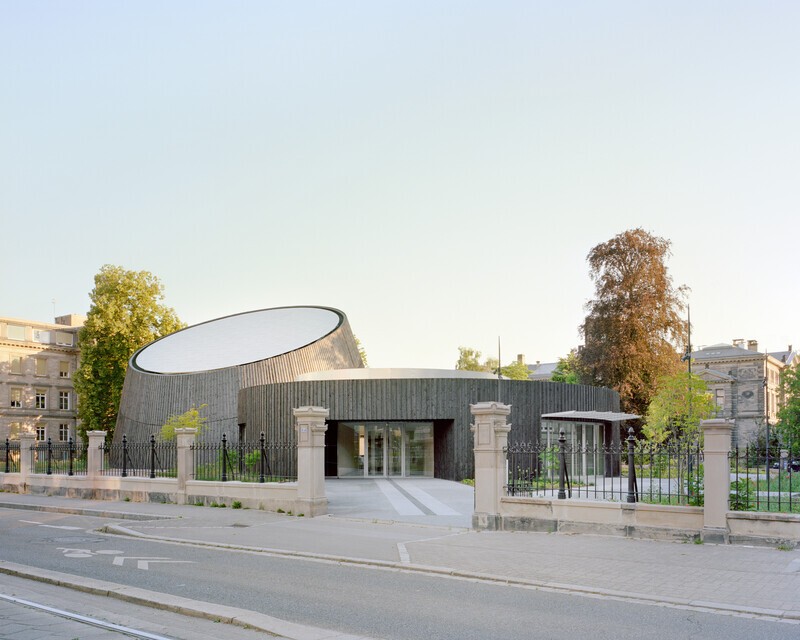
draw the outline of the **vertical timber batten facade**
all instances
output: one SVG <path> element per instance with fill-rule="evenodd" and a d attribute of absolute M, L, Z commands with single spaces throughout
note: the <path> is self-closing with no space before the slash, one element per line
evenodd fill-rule
<path fill-rule="evenodd" d="M 291 417 L 293 407 L 311 405 L 322 406 L 330 410 L 326 444 L 329 451 L 326 473 L 330 476 L 342 475 L 340 450 L 338 456 L 334 452 L 342 447 L 341 429 L 359 425 L 389 424 L 400 427 L 404 424 L 430 423 L 433 433 L 432 470 L 435 477 L 456 480 L 473 477 L 474 469 L 470 405 L 497 398 L 498 381 L 490 379 L 438 378 L 316 380 L 260 385 L 241 389 L 238 394 L 238 423 L 243 425 L 246 439 L 257 440 L 262 430 L 268 440 L 292 440 Z M 539 438 L 542 414 L 570 410 L 619 411 L 619 395 L 611 389 L 549 382 L 502 380 L 501 385 L 502 402 L 512 406 L 510 442 L 536 442 Z"/>

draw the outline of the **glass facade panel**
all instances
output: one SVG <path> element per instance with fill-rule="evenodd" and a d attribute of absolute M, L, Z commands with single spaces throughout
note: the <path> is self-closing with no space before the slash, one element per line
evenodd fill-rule
<path fill-rule="evenodd" d="M 337 474 L 341 477 L 361 476 L 366 477 L 434 477 L 434 465 L 433 423 L 428 422 L 372 422 L 370 423 L 339 423 L 337 442 Z"/>

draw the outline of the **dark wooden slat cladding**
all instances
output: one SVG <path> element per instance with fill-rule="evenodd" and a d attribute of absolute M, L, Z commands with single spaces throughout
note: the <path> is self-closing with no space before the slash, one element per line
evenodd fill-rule
<path fill-rule="evenodd" d="M 294 439 L 292 408 L 315 404 L 329 409 L 331 421 L 389 421 L 410 420 L 435 421 L 436 437 L 436 476 L 457 480 L 474 475 L 473 466 L 470 404 L 497 399 L 497 381 L 484 379 L 432 378 L 425 379 L 328 380 L 280 383 L 250 387 L 239 391 L 238 423 L 246 424 L 246 437 L 251 440 L 263 431 L 276 440 Z M 542 413 L 571 410 L 619 411 L 619 395 L 610 389 L 550 382 L 502 381 L 500 390 L 502 402 L 512 405 L 510 441 L 538 441 Z"/>
<path fill-rule="evenodd" d="M 114 435 L 114 442 L 120 442 L 124 433 L 130 441 L 144 441 L 152 434 L 156 434 L 171 415 L 181 414 L 193 406 L 208 405 L 205 411 L 208 421 L 201 438 L 205 440 L 219 440 L 224 432 L 233 440 L 238 440 L 237 393 L 244 387 L 291 381 L 301 374 L 323 370 L 363 367 L 349 323 L 345 317 L 342 324 L 330 334 L 308 345 L 287 353 L 257 362 L 216 370 L 183 374 L 155 374 L 128 367 Z"/>

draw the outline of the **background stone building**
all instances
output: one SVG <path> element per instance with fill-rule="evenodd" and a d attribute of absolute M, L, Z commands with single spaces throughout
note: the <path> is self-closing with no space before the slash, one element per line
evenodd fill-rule
<path fill-rule="evenodd" d="M 780 383 L 781 373 L 785 368 L 797 365 L 798 357 L 791 345 L 784 351 L 766 353 L 758 351 L 758 341 L 737 339 L 732 344 L 722 343 L 705 347 L 691 353 L 693 371 L 705 381 L 720 410 L 719 417 L 734 420 L 733 443 L 743 445 L 754 439 L 760 431 L 777 422 L 777 414 L 781 407 Z"/>
<path fill-rule="evenodd" d="M 69 437 L 75 438 L 77 417 L 76 400 L 72 379 L 78 364 L 77 332 L 85 320 L 84 316 L 66 315 L 55 318 L 55 323 L 49 323 L 0 317 L 0 439 L 17 438 L 21 432 L 34 433 L 39 440 L 67 441 Z"/>

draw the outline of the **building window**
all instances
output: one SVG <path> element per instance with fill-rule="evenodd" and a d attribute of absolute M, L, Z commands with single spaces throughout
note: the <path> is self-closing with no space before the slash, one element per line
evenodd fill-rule
<path fill-rule="evenodd" d="M 59 410 L 70 410 L 70 395 L 69 391 L 59 391 Z"/>
<path fill-rule="evenodd" d="M 50 343 L 50 332 L 43 330 L 39 330 L 33 329 L 33 340 L 36 342 L 48 344 Z"/>
<path fill-rule="evenodd" d="M 16 325 L 7 325 L 7 336 L 9 340 L 25 341 L 25 327 Z"/>
<path fill-rule="evenodd" d="M 35 400 L 34 409 L 47 409 L 47 395 L 46 390 L 42 389 L 36 389 L 35 394 Z"/>
<path fill-rule="evenodd" d="M 724 409 L 725 397 L 725 393 L 724 389 L 715 389 L 715 401 L 717 406 Z"/>
<path fill-rule="evenodd" d="M 21 423 L 17 422 L 10 422 L 8 430 L 8 438 L 11 440 L 18 440 L 20 436 L 22 430 Z"/>
<path fill-rule="evenodd" d="M 73 334 L 68 332 L 56 331 L 55 336 L 56 344 L 64 346 L 73 346 Z"/>
<path fill-rule="evenodd" d="M 12 355 L 10 358 L 10 373 L 15 374 L 22 374 L 22 356 L 16 356 Z"/>
<path fill-rule="evenodd" d="M 69 361 L 59 361 L 59 378 L 70 378 L 70 365 Z"/>
<path fill-rule="evenodd" d="M 44 358 L 35 358 L 35 376 L 47 376 L 47 360 Z"/>
<path fill-rule="evenodd" d="M 21 408 L 22 404 L 22 388 L 10 388 L 10 407 L 15 408 Z"/>
<path fill-rule="evenodd" d="M 46 438 L 46 426 L 40 423 L 36 425 L 35 432 L 37 441 L 44 441 Z"/>
<path fill-rule="evenodd" d="M 64 442 L 68 441 L 70 436 L 69 431 L 69 424 L 61 423 L 59 426 L 59 441 Z"/>

